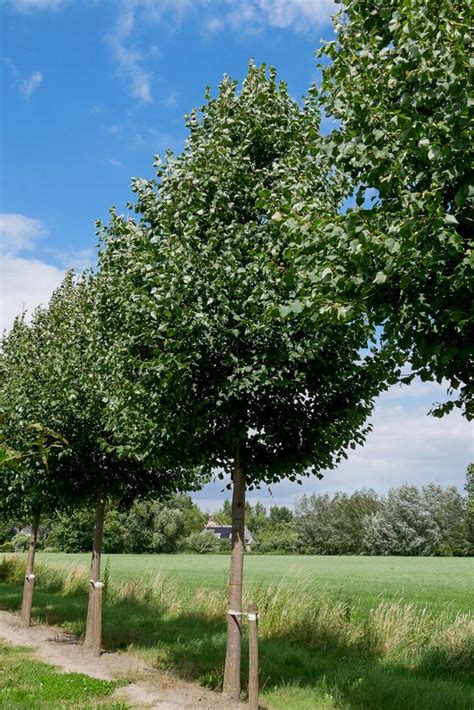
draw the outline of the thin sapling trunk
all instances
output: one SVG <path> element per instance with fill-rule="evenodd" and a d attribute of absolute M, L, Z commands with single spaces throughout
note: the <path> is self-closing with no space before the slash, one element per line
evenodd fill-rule
<path fill-rule="evenodd" d="M 94 536 L 91 566 L 91 572 L 87 618 L 84 646 L 93 649 L 94 655 L 100 655 L 102 611 L 101 613 L 102 588 L 100 578 L 100 571 L 103 531 L 105 511 L 105 496 L 99 495 L 97 499 Z"/>
<path fill-rule="evenodd" d="M 229 605 L 227 620 L 227 642 L 223 689 L 223 693 L 233 700 L 238 701 L 240 697 L 240 683 L 242 620 L 241 614 L 242 610 L 242 589 L 244 550 L 245 544 L 244 539 L 245 517 L 245 475 L 242 463 L 240 446 L 238 445 L 235 456 L 233 479 L 232 514 L 232 529 L 231 552 L 228 599 Z"/>
<path fill-rule="evenodd" d="M 34 513 L 32 521 L 32 529 L 29 544 L 26 568 L 23 592 L 21 615 L 21 624 L 25 627 L 29 627 L 31 622 L 31 613 L 35 580 L 34 569 L 34 564 L 40 517 L 40 511 Z"/>

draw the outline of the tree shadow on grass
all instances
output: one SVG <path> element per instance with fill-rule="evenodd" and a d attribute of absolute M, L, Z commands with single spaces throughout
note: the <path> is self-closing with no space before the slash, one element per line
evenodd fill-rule
<path fill-rule="evenodd" d="M 383 658 L 374 645 L 369 647 L 341 642 L 341 634 L 326 631 L 310 646 L 299 643 L 294 632 L 269 638 L 260 638 L 260 675 L 263 703 L 282 710 L 309 710 L 313 708 L 361 708 L 387 710 L 472 710 L 474 703 L 472 689 L 466 676 L 451 669 L 449 677 L 440 677 L 443 660 L 438 657 L 430 659 L 428 651 L 415 668 L 390 662 Z M 156 667 L 168 669 L 180 677 L 218 689 L 222 682 L 226 643 L 225 619 L 209 618 L 187 611 L 172 616 L 155 602 L 151 605 L 135 599 L 123 601 L 114 599 L 106 602 L 104 609 L 103 630 L 104 647 L 108 650 L 130 649 L 139 653 Z M 35 592 L 33 616 L 40 621 L 52 624 L 62 624 L 79 636 L 84 632 L 88 593 L 69 595 L 50 592 L 37 588 Z M 21 587 L 0 584 L 0 603 L 3 608 L 18 610 L 21 602 Z M 246 689 L 248 661 L 247 645 L 244 637 L 242 664 L 242 687 Z"/>

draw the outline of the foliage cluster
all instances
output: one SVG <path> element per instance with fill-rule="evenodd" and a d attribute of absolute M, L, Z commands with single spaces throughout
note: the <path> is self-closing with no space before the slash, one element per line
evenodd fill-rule
<path fill-rule="evenodd" d="M 470 417 L 474 416 L 472 382 L 473 362 L 473 251 L 472 92 L 466 89 L 472 74 L 472 9 L 469 0 L 442 0 L 434 11 L 430 0 L 382 0 L 374 6 L 364 0 L 348 0 L 334 21 L 335 39 L 322 45 L 322 83 L 319 99 L 322 111 L 336 120 L 336 126 L 325 139 L 325 151 L 341 178 L 349 208 L 335 217 L 308 210 L 299 217 L 289 210 L 288 228 L 294 233 L 301 267 L 298 293 L 309 309 L 319 313 L 322 293 L 344 319 L 365 311 L 371 322 L 383 327 L 383 342 L 395 344 L 422 379 L 446 379 L 451 387 L 459 388 L 452 401 L 435 409 L 440 416 L 456 404 Z"/>

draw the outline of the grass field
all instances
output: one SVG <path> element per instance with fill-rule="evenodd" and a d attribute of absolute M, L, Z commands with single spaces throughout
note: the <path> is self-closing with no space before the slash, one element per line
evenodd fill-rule
<path fill-rule="evenodd" d="M 468 710 L 474 708 L 473 670 L 474 658 L 474 623 L 471 614 L 474 584 L 474 563 L 472 559 L 435 558 L 286 557 L 248 556 L 246 560 L 246 601 L 256 601 L 261 611 L 260 632 L 262 703 L 279 710 L 301 710 L 333 708 Z M 109 579 L 104 617 L 104 643 L 107 648 L 123 648 L 140 655 L 151 663 L 211 687 L 220 687 L 225 649 L 225 591 L 229 558 L 225 556 L 109 556 L 107 575 Z M 33 615 L 51 623 L 60 623 L 79 634 L 84 630 L 89 555 L 40 554 Z M 0 581 L 0 607 L 18 610 L 21 596 L 21 575 L 17 570 Z M 243 677 L 245 683 L 246 656 L 244 652 Z"/>
<path fill-rule="evenodd" d="M 315 594 L 322 593 L 352 604 L 363 613 L 381 600 L 414 602 L 435 609 L 448 606 L 454 613 L 473 611 L 474 562 L 472 558 L 320 556 L 249 556 L 245 560 L 245 580 L 250 585 L 267 586 L 276 580 L 307 581 Z M 230 557 L 222 555 L 104 555 L 104 561 L 109 561 L 111 575 L 122 580 L 135 576 L 152 576 L 159 574 L 174 580 L 179 588 L 180 597 L 192 597 L 197 589 L 204 587 L 213 590 L 226 590 Z M 37 559 L 50 562 L 82 565 L 87 569 L 90 564 L 90 554 L 69 555 L 58 553 L 40 553 Z"/>

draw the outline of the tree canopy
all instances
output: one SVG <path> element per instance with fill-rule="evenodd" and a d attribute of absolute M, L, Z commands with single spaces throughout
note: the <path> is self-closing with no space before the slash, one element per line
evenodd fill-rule
<path fill-rule="evenodd" d="M 216 468 L 231 473 L 237 442 L 244 444 L 247 484 L 271 483 L 281 476 L 309 475 L 330 468 L 348 445 L 363 442 L 366 419 L 381 383 L 381 368 L 375 357 L 359 354 L 374 333 L 363 317 L 341 324 L 323 315 L 317 323 L 301 315 L 298 305 L 287 308 L 294 287 L 294 268 L 286 253 L 293 237 L 281 230 L 277 208 L 279 195 L 293 194 L 294 201 L 309 195 L 326 210 L 337 211 L 337 195 L 330 192 L 327 166 L 320 157 L 320 140 L 310 99 L 301 109 L 271 71 L 251 66 L 239 94 L 236 82 L 225 77 L 216 98 L 209 97 L 205 107 L 188 115 L 189 138 L 184 153 L 176 158 L 169 154 L 153 181 L 135 180 L 137 221 L 112 213 L 110 223 L 102 230 L 105 244 L 101 258 L 102 319 L 106 330 L 119 333 L 110 347 L 110 366 L 117 374 L 114 398 L 109 403 L 111 427 L 125 450 L 151 460 L 164 455 L 170 466 L 198 466 L 207 473 Z"/>
<path fill-rule="evenodd" d="M 383 342 L 396 344 L 421 379 L 447 379 L 452 388 L 459 388 L 457 399 L 434 410 L 440 416 L 456 405 L 472 418 L 473 316 L 472 199 L 472 97 L 466 88 L 471 72 L 471 9 L 468 0 L 441 0 L 435 7 L 427 0 L 383 0 L 375 7 L 363 0 L 348 0 L 335 20 L 336 40 L 326 43 L 319 54 L 325 58 L 320 99 L 321 108 L 337 122 L 325 141 L 325 148 L 345 189 L 346 198 L 354 197 L 356 204 L 337 216 L 317 214 L 300 222 L 299 248 L 302 267 L 300 294 L 319 312 L 322 289 L 332 304 L 343 304 L 342 318 L 365 310 L 373 323 L 383 327 Z M 312 262 L 326 260 L 326 268 L 315 273 Z"/>

